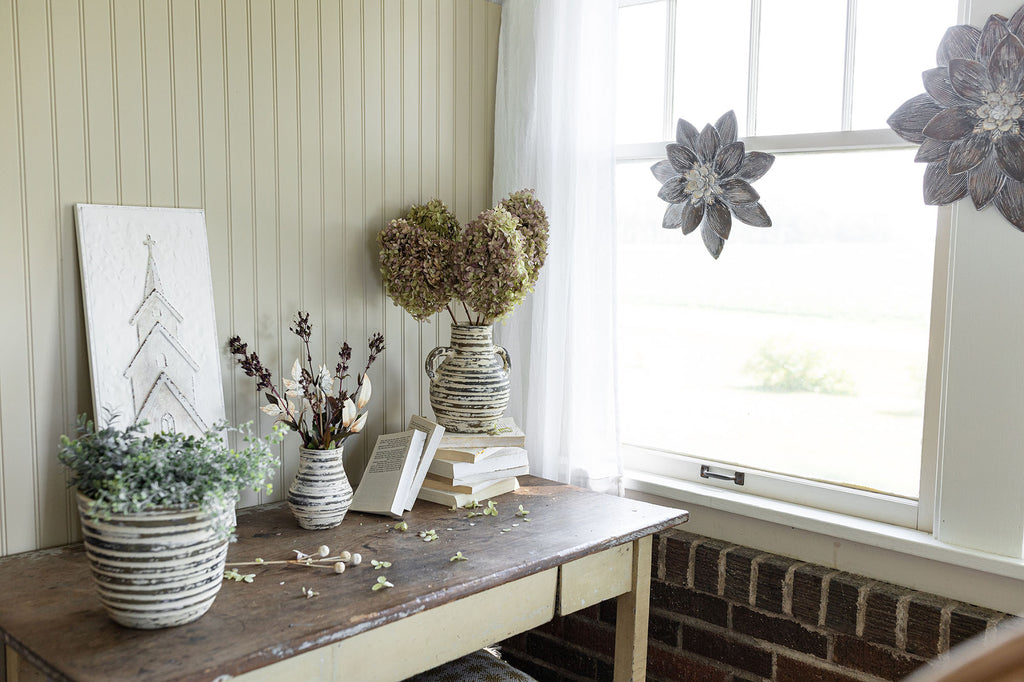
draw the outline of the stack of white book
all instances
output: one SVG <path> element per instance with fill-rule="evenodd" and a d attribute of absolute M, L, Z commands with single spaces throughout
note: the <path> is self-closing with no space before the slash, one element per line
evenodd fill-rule
<path fill-rule="evenodd" d="M 418 495 L 422 499 L 448 506 L 462 507 L 471 502 L 489 499 L 519 488 L 517 476 L 529 474 L 529 466 L 524 433 L 511 418 L 502 418 L 493 432 L 475 434 L 444 432 Z"/>

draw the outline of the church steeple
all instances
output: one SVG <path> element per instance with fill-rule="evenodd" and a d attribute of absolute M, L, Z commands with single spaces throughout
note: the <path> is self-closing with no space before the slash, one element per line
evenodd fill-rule
<path fill-rule="evenodd" d="M 148 255 L 146 276 L 143 296 L 144 300 L 151 292 L 158 291 L 162 293 L 162 289 L 153 254 L 153 247 L 156 243 L 148 233 L 143 243 L 148 248 Z"/>

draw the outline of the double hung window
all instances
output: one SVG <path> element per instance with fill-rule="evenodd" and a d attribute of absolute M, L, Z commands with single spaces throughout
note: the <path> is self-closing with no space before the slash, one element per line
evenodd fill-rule
<path fill-rule="evenodd" d="M 923 164 L 914 163 L 915 150 L 889 130 L 885 120 L 904 100 L 923 91 L 921 72 L 935 66 L 934 52 L 945 28 L 957 22 L 957 0 L 785 0 L 621 0 L 619 13 L 617 145 L 618 363 L 621 438 L 625 465 L 637 481 L 652 476 L 696 481 L 912 527 L 922 527 L 918 500 L 929 501 L 934 491 L 934 441 L 925 398 L 933 304 L 933 270 L 946 256 L 936 252 L 938 209 L 922 204 Z M 767 229 L 734 222 L 731 235 L 717 261 L 705 250 L 698 230 L 688 236 L 661 227 L 665 208 L 649 166 L 661 159 L 681 117 L 699 128 L 734 110 L 746 148 L 776 154 L 775 165 L 753 185 L 774 224 Z M 744 472 L 744 485 L 700 477 Z"/>

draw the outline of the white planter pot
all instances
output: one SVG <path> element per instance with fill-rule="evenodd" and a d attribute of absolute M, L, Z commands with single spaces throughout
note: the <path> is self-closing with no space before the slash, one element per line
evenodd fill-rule
<path fill-rule="evenodd" d="M 216 533 L 211 515 L 197 508 L 184 510 L 160 510 L 136 514 L 112 515 L 108 518 L 92 518 L 88 512 L 89 499 L 79 493 L 78 504 L 86 551 L 100 599 L 110 617 L 123 626 L 142 629 L 155 629 L 181 625 L 198 619 L 210 608 L 222 584 L 228 541 Z M 221 513 L 234 513 L 233 506 Z"/>

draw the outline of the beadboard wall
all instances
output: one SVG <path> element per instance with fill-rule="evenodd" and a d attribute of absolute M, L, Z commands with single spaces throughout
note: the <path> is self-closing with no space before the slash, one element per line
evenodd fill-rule
<path fill-rule="evenodd" d="M 0 556 L 76 540 L 78 521 L 55 452 L 60 434 L 72 431 L 76 413 L 93 413 L 73 215 L 75 202 L 205 208 L 219 339 L 238 332 L 280 378 L 298 353 L 298 342 L 286 329 L 297 308 L 311 311 L 317 352 L 330 361 L 344 338 L 355 347 L 354 366 L 365 359 L 365 338 L 378 329 L 386 335 L 387 351 L 372 372 L 374 394 L 367 430 L 346 447 L 349 472 L 361 472 L 376 434 L 402 428 L 410 413 L 430 413 L 421 359 L 449 334 L 443 319 L 419 326 L 385 297 L 377 269 L 375 235 L 386 220 L 402 214 L 409 204 L 436 196 L 445 199 L 465 221 L 490 204 L 494 93 L 500 6 L 480 0 L 0 0 L 0 438 Z M 271 422 L 259 413 L 253 384 L 224 355 L 222 373 L 228 419 L 236 423 L 259 419 L 265 433 Z M 270 496 L 246 495 L 244 504 L 280 499 L 298 463 L 294 435 L 282 447 L 284 464 Z"/>

